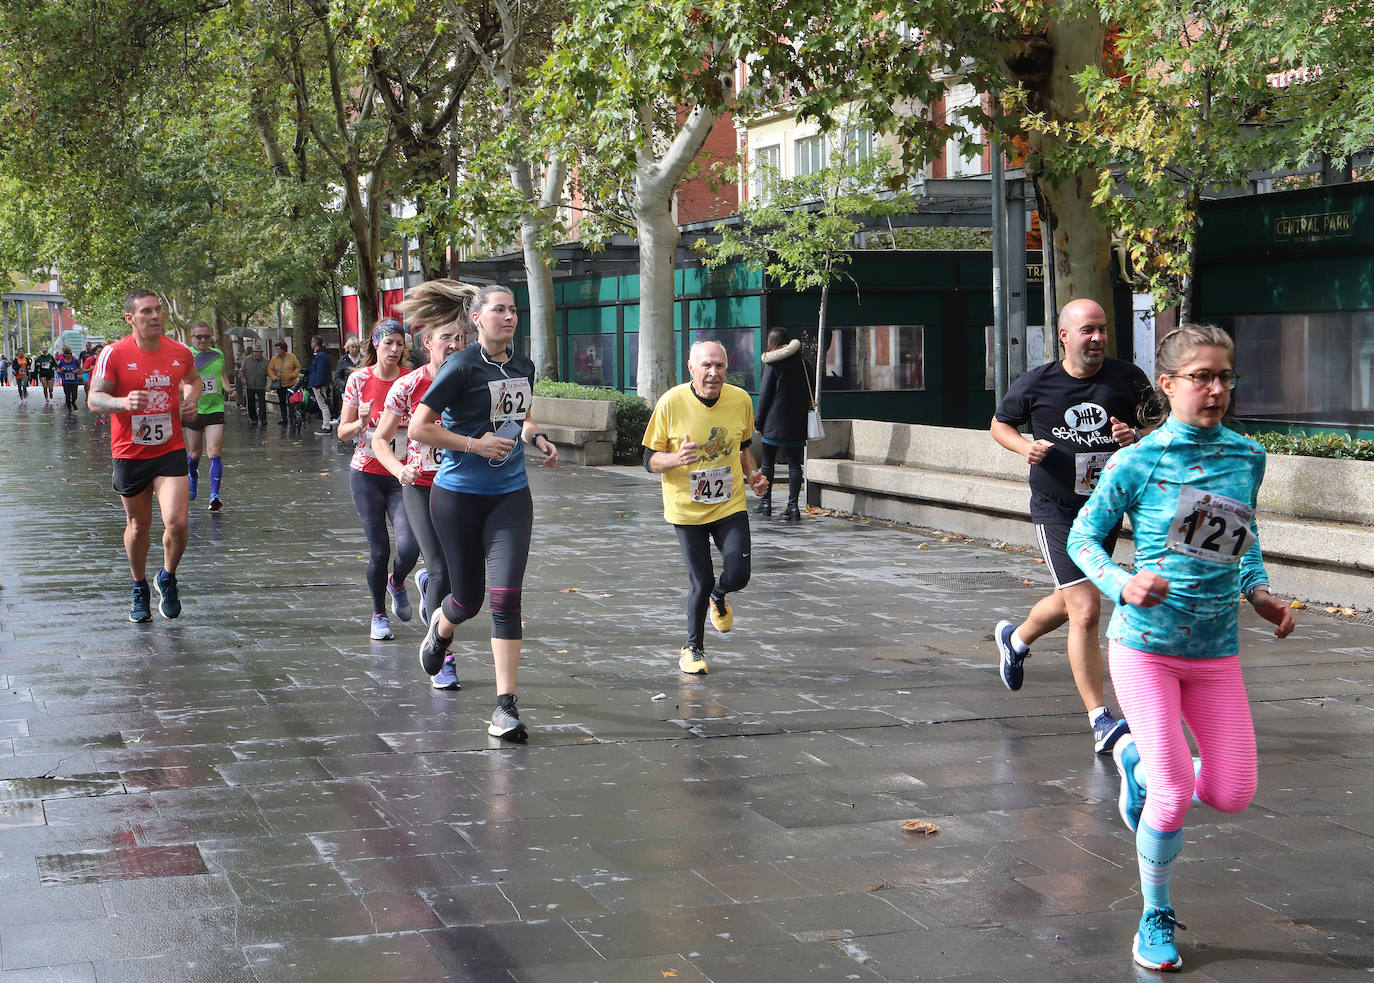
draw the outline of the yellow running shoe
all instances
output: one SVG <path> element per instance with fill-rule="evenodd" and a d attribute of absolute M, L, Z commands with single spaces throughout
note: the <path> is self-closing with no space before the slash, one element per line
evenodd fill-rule
<path fill-rule="evenodd" d="M 733 613 L 728 601 L 723 597 L 717 598 L 714 594 L 710 596 L 708 608 L 712 624 L 717 631 L 724 633 L 731 631 L 734 624 Z"/>
<path fill-rule="evenodd" d="M 680 651 L 679 668 L 682 673 L 689 674 L 706 675 L 709 671 L 704 650 L 685 645 Z"/>

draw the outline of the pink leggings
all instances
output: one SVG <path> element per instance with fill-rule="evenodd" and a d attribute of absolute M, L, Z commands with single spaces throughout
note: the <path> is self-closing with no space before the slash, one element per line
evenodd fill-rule
<path fill-rule="evenodd" d="M 1180 830 L 1193 797 L 1222 812 L 1240 812 L 1250 804 L 1258 782 L 1253 724 L 1238 655 L 1224 658 L 1193 658 L 1147 653 L 1112 642 L 1109 647 L 1109 662 L 1114 691 L 1129 724 L 1141 759 L 1147 794 L 1141 820 L 1161 834 Z M 1197 743 L 1202 765 L 1195 778 L 1191 752 L 1182 726 L 1185 720 Z"/>

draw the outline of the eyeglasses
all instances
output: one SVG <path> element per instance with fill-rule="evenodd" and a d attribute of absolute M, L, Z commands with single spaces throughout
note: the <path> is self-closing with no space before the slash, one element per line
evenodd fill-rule
<path fill-rule="evenodd" d="M 1209 390 L 1215 381 L 1219 381 L 1226 390 L 1233 390 L 1242 376 L 1229 371 L 1214 373 L 1209 370 L 1200 370 L 1190 373 L 1181 373 L 1169 374 L 1173 378 L 1188 378 L 1197 390 Z"/>

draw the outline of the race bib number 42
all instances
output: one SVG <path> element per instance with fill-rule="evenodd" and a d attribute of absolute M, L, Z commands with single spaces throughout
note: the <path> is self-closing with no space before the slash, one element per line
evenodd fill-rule
<path fill-rule="evenodd" d="M 523 421 L 530 410 L 532 399 L 532 392 L 529 380 L 525 378 L 490 380 L 489 385 L 491 401 L 491 420 L 498 425 L 507 421 Z"/>
<path fill-rule="evenodd" d="M 1235 499 L 1207 492 L 1199 488 L 1187 486 L 1180 489 L 1179 500 L 1166 543 L 1170 550 L 1200 559 L 1223 564 L 1238 564 L 1255 540 L 1251 527 L 1252 512 L 1249 506 Z"/>
<path fill-rule="evenodd" d="M 692 501 L 704 504 L 714 505 L 729 502 L 733 495 L 732 469 L 728 466 L 709 469 L 689 471 L 689 482 Z"/>
<path fill-rule="evenodd" d="M 170 413 L 131 415 L 132 441 L 136 444 L 147 446 L 157 446 L 170 440 L 172 436 L 172 422 Z"/>

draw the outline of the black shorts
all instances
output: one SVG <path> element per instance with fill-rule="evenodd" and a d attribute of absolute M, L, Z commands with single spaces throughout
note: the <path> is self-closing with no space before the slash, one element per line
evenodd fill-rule
<path fill-rule="evenodd" d="M 223 425 L 225 420 L 225 415 L 223 411 L 205 414 L 198 414 L 192 421 L 183 421 L 183 428 L 201 432 L 207 427 L 213 425 Z"/>
<path fill-rule="evenodd" d="M 1070 558 L 1067 551 L 1067 540 L 1071 526 L 1067 524 L 1036 524 L 1034 528 L 1042 554 L 1055 582 L 1056 590 L 1087 581 L 1087 577 Z M 1109 556 L 1114 550 L 1121 528 L 1119 524 L 1103 540 L 1102 544 Z"/>
<path fill-rule="evenodd" d="M 157 477 L 170 477 L 187 476 L 189 472 L 187 456 L 184 447 L 157 457 L 146 459 L 114 459 L 114 464 L 112 485 L 115 491 L 123 497 L 136 497 L 144 492 Z"/>

